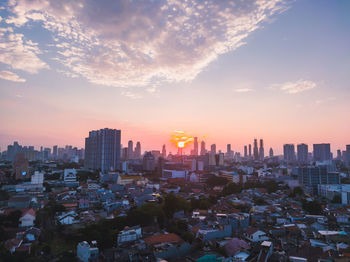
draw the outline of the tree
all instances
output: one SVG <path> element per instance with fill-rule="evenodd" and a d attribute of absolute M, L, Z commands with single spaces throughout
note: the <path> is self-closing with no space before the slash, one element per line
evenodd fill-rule
<path fill-rule="evenodd" d="M 207 182 L 206 182 L 209 187 L 212 188 L 216 186 L 223 186 L 227 184 L 228 183 L 227 179 L 223 177 L 219 177 L 214 175 L 211 175 L 207 180 Z"/>
<path fill-rule="evenodd" d="M 302 208 L 306 211 L 313 215 L 318 215 L 322 213 L 322 208 L 320 203 L 316 200 L 310 201 L 308 201 L 304 199 L 302 201 Z"/>
<path fill-rule="evenodd" d="M 331 202 L 337 204 L 341 204 L 342 202 L 341 196 L 339 195 L 334 195 L 334 196 Z"/>
<path fill-rule="evenodd" d="M 180 196 L 176 196 L 172 191 L 171 193 L 165 196 L 164 200 L 163 209 L 166 216 L 170 218 L 173 217 L 173 214 L 178 211 L 182 210 L 186 211 L 190 210 L 190 205 L 185 199 Z"/>
<path fill-rule="evenodd" d="M 239 193 L 243 190 L 242 189 L 241 185 L 236 184 L 231 182 L 232 183 L 227 184 L 224 188 L 222 192 L 222 195 L 225 196 L 233 194 Z"/>

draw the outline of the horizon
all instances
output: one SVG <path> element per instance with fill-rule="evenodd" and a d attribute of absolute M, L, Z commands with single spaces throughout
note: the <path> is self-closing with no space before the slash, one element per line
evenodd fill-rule
<path fill-rule="evenodd" d="M 210 1 L 206 4 L 193 2 L 157 1 L 90 2 L 84 0 L 79 3 L 67 1 L 60 5 L 51 0 L 46 2 L 25 0 L 20 1 L 3 1 L 0 5 L 0 146 L 3 152 L 14 140 L 24 145 L 44 146 L 71 145 L 82 147 L 89 131 L 106 127 L 122 130 L 122 144 L 126 145 L 128 140 L 141 141 L 142 151 L 153 149 L 161 150 L 162 145 L 166 144 L 168 152 L 176 153 L 170 142 L 171 132 L 179 129 L 205 140 L 207 149 L 214 143 L 225 152 L 227 144 L 231 144 L 234 151 L 243 152 L 244 145 L 252 144 L 255 137 L 264 139 L 266 154 L 271 146 L 276 154 L 283 153 L 283 144 L 308 143 L 310 151 L 315 143 L 330 143 L 333 154 L 350 144 L 348 114 L 350 97 L 348 79 L 350 56 L 349 47 L 350 1 L 288 1 L 284 0 L 239 2 L 224 2 Z"/>

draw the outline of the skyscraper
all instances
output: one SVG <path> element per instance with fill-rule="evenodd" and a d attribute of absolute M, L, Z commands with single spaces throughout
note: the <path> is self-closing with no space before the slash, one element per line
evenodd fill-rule
<path fill-rule="evenodd" d="M 283 149 L 284 155 L 284 160 L 288 162 L 292 162 L 295 161 L 295 149 L 294 144 L 285 144 Z"/>
<path fill-rule="evenodd" d="M 211 152 L 212 154 L 216 154 L 216 144 L 212 144 L 211 147 Z"/>
<path fill-rule="evenodd" d="M 251 158 L 252 154 L 252 147 L 250 143 L 249 145 L 249 158 Z"/>
<path fill-rule="evenodd" d="M 201 145 L 200 155 L 205 155 L 206 153 L 206 149 L 204 140 L 203 142 L 202 140 Z"/>
<path fill-rule="evenodd" d="M 138 141 L 136 144 L 135 150 L 134 152 L 134 156 L 136 159 L 140 159 L 141 155 L 141 143 Z"/>
<path fill-rule="evenodd" d="M 273 149 L 271 148 L 270 147 L 269 153 L 269 157 L 273 157 L 274 155 Z"/>
<path fill-rule="evenodd" d="M 113 170 L 119 170 L 120 166 L 121 140 L 121 130 L 112 129 L 104 128 L 106 129 L 95 130 L 89 132 L 89 136 L 85 140 L 85 167 L 92 169 L 99 169 L 103 172 Z"/>
<path fill-rule="evenodd" d="M 324 143 L 322 144 L 314 144 L 313 147 L 313 151 L 314 161 L 324 161 L 331 160 L 332 157 L 331 156 L 330 144 Z"/>
<path fill-rule="evenodd" d="M 297 147 L 297 161 L 300 163 L 304 163 L 304 164 L 308 162 L 308 145 L 306 144 L 298 144 Z"/>
<path fill-rule="evenodd" d="M 244 158 L 246 159 L 248 156 L 248 151 L 247 153 L 248 150 L 246 144 L 244 147 Z"/>
<path fill-rule="evenodd" d="M 254 149 L 253 147 L 254 160 L 258 160 L 259 158 L 259 151 L 257 141 L 257 139 L 254 139 Z"/>
<path fill-rule="evenodd" d="M 162 157 L 165 158 L 166 158 L 166 145 L 164 144 L 162 148 Z"/>
<path fill-rule="evenodd" d="M 198 154 L 198 138 L 196 137 L 194 137 L 194 142 L 193 155 L 197 156 Z"/>
<path fill-rule="evenodd" d="M 130 140 L 128 142 L 128 159 L 133 159 L 133 142 L 134 141 Z"/>
<path fill-rule="evenodd" d="M 56 145 L 54 146 L 53 147 L 53 158 L 56 159 L 57 159 L 58 155 L 58 146 Z"/>
<path fill-rule="evenodd" d="M 345 156 L 345 160 L 346 162 L 350 162 L 350 145 L 346 145 L 346 151 L 344 152 L 346 152 Z"/>
<path fill-rule="evenodd" d="M 260 139 L 259 155 L 259 159 L 262 160 L 264 160 L 264 150 L 263 139 Z"/>

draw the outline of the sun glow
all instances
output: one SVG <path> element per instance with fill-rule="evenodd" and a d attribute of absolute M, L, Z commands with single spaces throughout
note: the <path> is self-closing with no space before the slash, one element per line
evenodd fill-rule
<path fill-rule="evenodd" d="M 176 130 L 175 130 L 173 135 L 171 137 L 171 142 L 178 148 L 185 148 L 187 144 L 193 141 L 193 137 L 188 135 L 186 135 L 184 131 Z"/>

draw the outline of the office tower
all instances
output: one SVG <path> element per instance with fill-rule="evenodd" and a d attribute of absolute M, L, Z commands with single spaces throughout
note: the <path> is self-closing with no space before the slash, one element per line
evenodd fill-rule
<path fill-rule="evenodd" d="M 211 152 L 212 154 L 216 154 L 216 144 L 212 144 L 211 147 Z"/>
<path fill-rule="evenodd" d="M 311 166 L 313 167 L 299 167 L 298 170 L 298 176 L 299 184 L 303 186 L 306 190 L 306 191 L 310 193 L 317 194 L 319 184 L 340 184 L 340 177 L 339 173 L 335 172 L 328 172 L 327 167 L 325 166 L 315 166 L 317 167 Z"/>
<path fill-rule="evenodd" d="M 263 139 L 260 139 L 259 155 L 259 159 L 262 160 L 264 160 L 264 150 Z"/>
<path fill-rule="evenodd" d="M 162 148 L 162 157 L 165 158 L 166 158 L 166 145 L 164 144 Z"/>
<path fill-rule="evenodd" d="M 295 161 L 295 149 L 294 144 L 285 144 L 284 147 L 284 151 L 283 149 L 284 155 L 284 160 L 288 162 L 292 162 Z"/>
<path fill-rule="evenodd" d="M 128 159 L 133 159 L 133 142 L 134 141 L 130 140 L 128 142 Z"/>
<path fill-rule="evenodd" d="M 270 147 L 269 153 L 269 157 L 273 157 L 274 155 L 273 149 L 271 148 Z"/>
<path fill-rule="evenodd" d="M 345 157 L 345 161 L 348 162 L 350 162 L 350 145 L 346 145 Z"/>
<path fill-rule="evenodd" d="M 313 145 L 313 149 L 314 161 L 324 161 L 331 160 L 332 157 L 331 156 L 330 144 L 324 143 L 322 144 L 315 144 Z"/>
<path fill-rule="evenodd" d="M 252 154 L 252 147 L 250 143 L 249 145 L 249 158 L 251 158 Z"/>
<path fill-rule="evenodd" d="M 254 160 L 258 160 L 259 158 L 259 152 L 258 148 L 257 139 L 254 139 L 254 149 L 253 147 Z"/>
<path fill-rule="evenodd" d="M 134 152 L 134 158 L 139 159 L 140 159 L 141 155 L 141 143 L 138 141 L 136 144 L 136 146 Z"/>
<path fill-rule="evenodd" d="M 246 159 L 248 156 L 248 151 L 247 153 L 248 149 L 247 146 L 244 146 L 244 158 Z"/>
<path fill-rule="evenodd" d="M 198 154 L 198 138 L 196 137 L 194 137 L 194 142 L 193 155 L 197 156 Z"/>
<path fill-rule="evenodd" d="M 15 179 L 20 180 L 26 179 L 30 177 L 29 172 L 29 163 L 27 159 L 25 157 L 23 153 L 20 153 L 16 154 L 13 164 L 13 168 L 15 175 Z"/>
<path fill-rule="evenodd" d="M 337 152 L 337 160 L 341 160 L 342 158 L 342 154 L 340 149 L 338 149 Z"/>
<path fill-rule="evenodd" d="M 202 140 L 201 145 L 200 155 L 205 155 L 206 153 L 206 149 L 204 140 L 203 142 Z"/>
<path fill-rule="evenodd" d="M 231 144 L 227 144 L 227 153 L 231 153 Z"/>
<path fill-rule="evenodd" d="M 57 159 L 58 153 L 58 146 L 56 145 L 54 146 L 53 147 L 53 158 L 56 159 Z"/>
<path fill-rule="evenodd" d="M 121 158 L 124 162 L 125 161 L 129 159 L 128 151 L 128 147 L 124 147 L 123 149 L 122 147 Z"/>
<path fill-rule="evenodd" d="M 120 168 L 121 139 L 121 130 L 112 129 L 104 128 L 106 129 L 95 130 L 89 132 L 89 136 L 85 140 L 85 167 L 92 169 L 99 169 L 103 172 L 114 170 L 119 170 Z"/>
<path fill-rule="evenodd" d="M 144 154 L 143 161 L 143 170 L 148 171 L 154 171 L 155 169 L 155 158 L 152 154 L 151 152 L 147 152 Z"/>
<path fill-rule="evenodd" d="M 306 144 L 298 144 L 297 147 L 297 160 L 299 163 L 303 163 L 304 164 L 308 162 L 308 145 Z"/>

